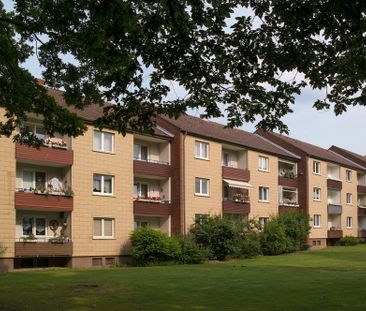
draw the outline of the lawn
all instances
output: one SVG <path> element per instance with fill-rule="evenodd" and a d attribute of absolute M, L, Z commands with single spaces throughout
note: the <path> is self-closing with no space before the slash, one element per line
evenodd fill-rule
<path fill-rule="evenodd" d="M 366 244 L 352 247 L 338 247 L 274 257 L 261 257 L 253 259 L 200 265 L 170 266 L 139 268 L 119 268 L 88 270 L 75 270 L 67 269 L 17 272 L 0 275 L 0 311 L 9 310 L 114 310 L 132 311 L 147 310 L 256 310 L 284 311 L 291 310 L 341 310 L 345 311 L 366 310 Z"/>

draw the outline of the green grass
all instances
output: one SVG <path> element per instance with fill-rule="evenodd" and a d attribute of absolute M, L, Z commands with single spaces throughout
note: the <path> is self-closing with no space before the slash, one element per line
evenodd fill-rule
<path fill-rule="evenodd" d="M 202 265 L 172 266 L 137 268 L 119 268 L 88 270 L 73 270 L 67 269 L 17 272 L 0 275 L 0 311 L 9 310 L 118 310 L 129 311 L 150 310 L 268 310 L 272 311 L 303 310 L 341 310 L 345 311 L 366 310 L 366 244 L 352 247 L 338 247 L 274 257 L 265 257 L 221 263 L 210 263 Z"/>

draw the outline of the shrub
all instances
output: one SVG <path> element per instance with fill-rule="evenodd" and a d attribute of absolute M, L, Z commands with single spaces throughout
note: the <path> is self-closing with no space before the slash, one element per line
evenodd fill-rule
<path fill-rule="evenodd" d="M 170 238 L 168 235 L 156 229 L 149 227 L 143 227 L 136 230 L 131 234 L 132 256 L 138 265 L 142 265 L 172 261 L 176 260 L 179 256 L 180 252 L 180 247 L 179 242 L 175 239 Z"/>
<path fill-rule="evenodd" d="M 257 232 L 251 231 L 250 232 L 246 232 L 244 235 L 243 233 L 240 246 L 240 257 L 248 258 L 252 258 L 257 256 L 261 254 L 261 245 L 260 236 Z"/>
<path fill-rule="evenodd" d="M 295 246 L 293 244 L 291 240 L 286 234 L 285 225 L 280 221 L 278 217 L 276 217 L 271 219 L 271 220 L 267 222 L 261 235 L 261 250 L 264 255 L 277 255 L 293 251 L 295 250 Z"/>
<path fill-rule="evenodd" d="M 309 217 L 305 213 L 294 211 L 289 211 L 284 213 L 277 216 L 280 222 L 284 224 L 286 236 L 290 239 L 293 246 L 295 250 L 304 250 L 308 248 L 307 241 L 308 236 L 311 228 L 309 225 Z"/>
<path fill-rule="evenodd" d="M 186 264 L 197 264 L 201 263 L 205 261 L 210 257 L 210 253 L 207 249 L 200 245 L 196 244 L 196 243 L 191 235 L 186 235 L 188 236 L 183 236 L 175 238 L 179 241 L 181 251 L 178 257 L 178 261 L 181 263 Z"/>
<path fill-rule="evenodd" d="M 346 236 L 342 238 L 341 238 L 339 242 L 340 245 L 343 246 L 353 246 L 361 243 L 363 241 L 359 238 L 350 236 Z"/>
<path fill-rule="evenodd" d="M 240 253 L 241 235 L 241 228 L 238 222 L 228 218 L 222 218 L 219 216 L 210 216 L 195 223 L 190 231 L 196 243 L 209 250 L 210 252 L 210 259 L 225 260 L 229 256 L 235 256 Z"/>

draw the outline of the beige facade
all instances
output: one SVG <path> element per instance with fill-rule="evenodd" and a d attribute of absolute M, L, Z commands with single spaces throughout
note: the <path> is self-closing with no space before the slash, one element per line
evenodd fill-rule
<path fill-rule="evenodd" d="M 199 138 L 193 136 L 187 135 L 184 140 L 184 158 L 185 200 L 185 230 L 188 231 L 191 225 L 194 224 L 195 219 L 195 215 L 201 214 L 206 215 L 222 215 L 222 181 L 221 164 L 222 148 L 220 143 Z M 196 178 L 206 179 L 209 180 L 208 195 L 195 194 L 195 182 Z M 195 142 L 200 142 L 208 144 L 208 159 L 199 158 L 195 156 Z"/>
<path fill-rule="evenodd" d="M 74 249 L 73 256 L 77 257 L 82 256 L 106 256 L 125 254 L 129 235 L 133 229 L 133 201 L 132 197 L 133 187 L 133 168 L 132 164 L 133 152 L 133 135 L 128 134 L 124 137 L 114 132 L 114 151 L 111 153 L 106 153 L 93 150 L 93 130 L 90 125 L 87 132 L 84 135 L 74 139 L 73 145 L 74 155 L 74 163 L 72 171 L 73 189 L 75 194 L 74 201 L 74 210 L 72 214 L 72 237 L 74 245 Z M 114 222 L 114 238 L 109 238 L 94 237 L 93 233 L 93 218 L 104 219 L 112 219 Z M 112 195 L 105 195 L 93 193 L 93 174 L 107 175 L 113 177 L 113 191 Z"/>

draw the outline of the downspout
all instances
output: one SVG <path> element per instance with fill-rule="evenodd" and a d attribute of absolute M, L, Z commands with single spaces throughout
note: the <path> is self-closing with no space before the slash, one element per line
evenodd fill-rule
<path fill-rule="evenodd" d="M 185 188 L 185 140 L 186 142 L 187 131 L 185 131 L 183 135 L 183 143 L 182 154 L 183 152 L 182 159 L 182 190 L 183 204 L 182 209 L 183 207 L 183 230 L 184 236 L 186 233 L 186 207 Z"/>

